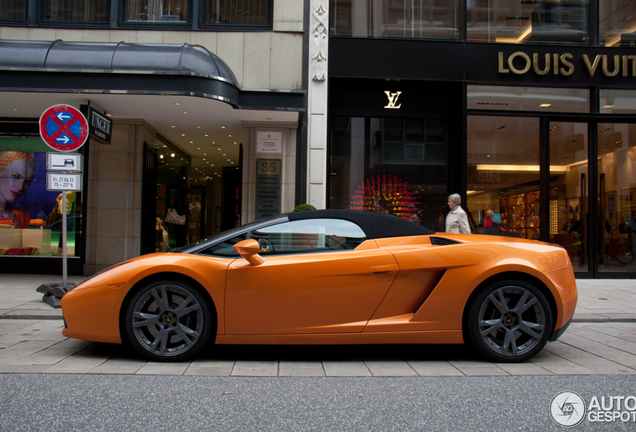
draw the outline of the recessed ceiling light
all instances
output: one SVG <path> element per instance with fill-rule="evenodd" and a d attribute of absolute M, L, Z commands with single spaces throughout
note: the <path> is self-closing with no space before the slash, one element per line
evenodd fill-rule
<path fill-rule="evenodd" d="M 173 153 L 172 152 L 171 157 L 175 157 L 175 154 Z"/>
<path fill-rule="evenodd" d="M 194 141 L 190 141 L 188 142 L 192 144 L 193 142 Z"/>
<path fill-rule="evenodd" d="M 203 135 L 206 137 L 208 137 L 208 134 Z"/>
<path fill-rule="evenodd" d="M 162 155 L 159 156 L 161 160 L 162 159 L 164 158 L 164 157 L 163 153 Z"/>
<path fill-rule="evenodd" d="M 553 104 L 543 103 L 545 104 L 540 104 L 540 107 L 549 107 Z"/>
<path fill-rule="evenodd" d="M 18 111 L 18 108 L 12 108 L 13 111 Z"/>
<path fill-rule="evenodd" d="M 237 142 L 232 143 L 235 144 L 237 144 Z"/>
<path fill-rule="evenodd" d="M 184 111 L 183 114 L 188 114 L 188 112 L 186 111 Z"/>
<path fill-rule="evenodd" d="M 176 102 L 175 105 L 179 106 L 182 104 L 180 102 Z"/>
<path fill-rule="evenodd" d="M 220 148 L 216 149 L 220 151 L 222 149 Z"/>
<path fill-rule="evenodd" d="M 226 154 L 223 154 L 223 156 L 226 156 Z"/>
<path fill-rule="evenodd" d="M 106 113 L 107 118 L 108 117 L 112 117 L 112 114 L 110 113 Z"/>
<path fill-rule="evenodd" d="M 222 129 L 225 129 L 225 126 L 221 126 Z"/>
<path fill-rule="evenodd" d="M 231 159 L 228 159 L 228 161 L 231 161 Z"/>
<path fill-rule="evenodd" d="M 196 128 L 201 128 L 201 126 L 199 125 L 197 125 Z"/>
<path fill-rule="evenodd" d="M 603 108 L 612 108 L 614 107 L 613 103 L 612 105 L 608 104 L 608 105 L 603 106 Z"/>
<path fill-rule="evenodd" d="M 207 159 L 203 158 L 201 159 L 205 161 Z"/>
<path fill-rule="evenodd" d="M 172 125 L 171 128 L 176 128 L 176 125 Z"/>
<path fill-rule="evenodd" d="M 228 134 L 228 137 L 232 137 L 231 133 L 229 136 Z"/>
<path fill-rule="evenodd" d="M 185 133 L 182 133 L 181 136 L 185 136 Z"/>
<path fill-rule="evenodd" d="M 201 150 L 201 148 L 197 148 L 197 150 Z"/>
<path fill-rule="evenodd" d="M 231 162 L 231 164 L 234 164 L 234 162 Z"/>

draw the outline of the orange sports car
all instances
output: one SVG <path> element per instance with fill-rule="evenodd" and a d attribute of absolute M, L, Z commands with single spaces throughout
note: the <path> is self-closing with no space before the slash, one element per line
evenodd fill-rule
<path fill-rule="evenodd" d="M 149 360 L 181 361 L 192 357 L 209 344 L 450 344 L 469 343 L 489 359 L 501 362 L 525 361 L 540 351 L 549 340 L 555 341 L 567 328 L 573 316 L 577 299 L 575 279 L 569 256 L 562 247 L 537 241 L 497 236 L 436 233 L 413 222 L 383 213 L 342 210 L 319 210 L 282 215 L 248 224 L 172 251 L 145 255 L 119 264 L 97 274 L 68 292 L 61 301 L 65 323 L 64 336 L 99 342 L 129 343 Z"/>

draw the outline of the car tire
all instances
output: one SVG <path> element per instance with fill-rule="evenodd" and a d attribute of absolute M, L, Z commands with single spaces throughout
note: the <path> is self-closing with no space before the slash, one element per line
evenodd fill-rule
<path fill-rule="evenodd" d="M 184 361 L 193 357 L 204 348 L 216 328 L 216 316 L 210 308 L 208 300 L 196 289 L 183 281 L 157 281 L 142 287 L 132 296 L 127 304 L 125 316 L 125 326 L 128 342 L 145 357 L 153 361 Z"/>
<path fill-rule="evenodd" d="M 543 349 L 551 334 L 553 327 L 553 321 L 551 308 L 544 294 L 538 288 L 531 284 L 520 280 L 505 280 L 493 284 L 480 291 L 471 303 L 467 323 L 467 335 L 470 343 L 478 352 L 492 361 L 509 363 L 514 362 L 521 362 L 529 359 Z"/>

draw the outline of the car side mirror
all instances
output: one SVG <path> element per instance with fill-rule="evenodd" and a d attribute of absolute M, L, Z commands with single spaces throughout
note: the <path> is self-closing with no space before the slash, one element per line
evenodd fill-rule
<path fill-rule="evenodd" d="M 252 266 L 258 266 L 266 261 L 258 254 L 261 252 L 261 248 L 258 242 L 254 239 L 248 239 L 237 243 L 233 247 L 239 254 L 239 255 L 247 260 Z"/>

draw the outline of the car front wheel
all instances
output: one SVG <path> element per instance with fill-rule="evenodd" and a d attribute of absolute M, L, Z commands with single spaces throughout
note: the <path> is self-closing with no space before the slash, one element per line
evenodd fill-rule
<path fill-rule="evenodd" d="M 470 307 L 468 319 L 468 338 L 472 345 L 482 354 L 493 361 L 502 362 L 519 362 L 527 360 L 535 355 L 545 346 L 551 333 L 552 325 L 552 313 L 545 295 L 533 285 L 523 281 L 515 280 L 506 280 L 494 284 L 482 290 L 475 298 Z"/>
<path fill-rule="evenodd" d="M 141 288 L 131 299 L 128 303 L 125 318 L 126 333 L 129 341 L 135 349 L 148 359 L 155 361 L 181 361 L 189 359 L 198 353 L 206 344 L 215 326 L 214 318 L 207 301 L 198 291 L 186 283 L 178 281 L 163 281 L 152 283 Z"/>

